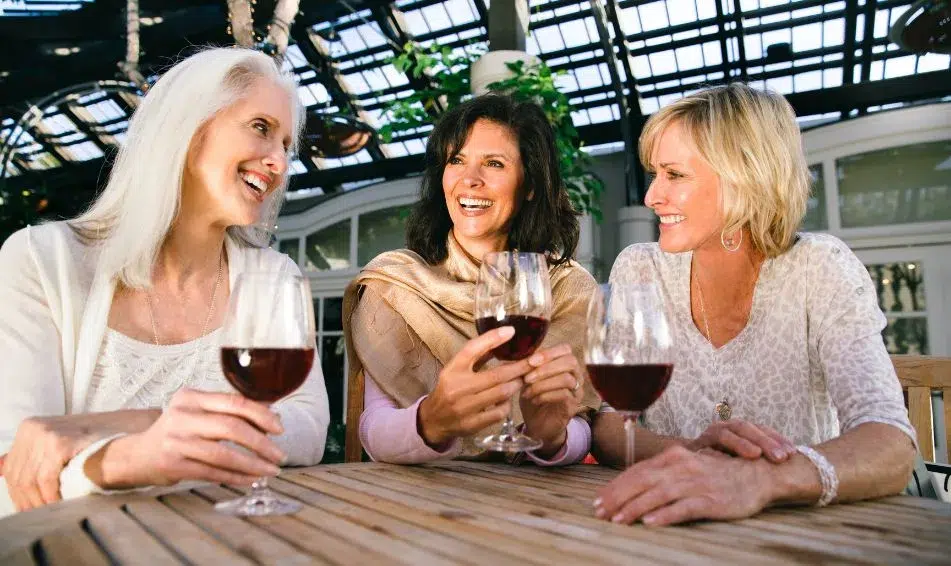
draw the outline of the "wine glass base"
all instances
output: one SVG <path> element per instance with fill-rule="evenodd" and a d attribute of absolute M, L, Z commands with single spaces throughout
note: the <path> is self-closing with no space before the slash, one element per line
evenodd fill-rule
<path fill-rule="evenodd" d="M 481 448 L 486 450 L 504 452 L 522 452 L 535 450 L 542 447 L 543 443 L 541 441 L 519 433 L 514 434 L 496 434 L 485 437 L 476 441 L 476 445 Z"/>
<path fill-rule="evenodd" d="M 263 495 L 249 495 L 228 501 L 220 502 L 215 505 L 215 510 L 223 514 L 248 517 L 286 515 L 299 512 L 303 507 L 300 503 L 281 498 L 270 494 Z"/>

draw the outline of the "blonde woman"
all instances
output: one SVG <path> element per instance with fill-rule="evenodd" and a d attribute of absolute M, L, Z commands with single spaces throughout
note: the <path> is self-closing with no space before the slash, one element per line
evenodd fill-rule
<path fill-rule="evenodd" d="M 595 515 L 615 522 L 660 525 L 704 518 L 723 519 L 747 517 L 772 504 L 827 504 L 899 493 L 909 479 L 915 454 L 914 432 L 908 420 L 900 386 L 880 335 L 885 324 L 868 271 L 844 243 L 829 235 L 796 233 L 805 213 L 809 178 L 794 112 L 781 96 L 734 83 L 693 94 L 657 112 L 647 123 L 640 139 L 640 159 L 654 177 L 644 202 L 660 217 L 659 243 L 630 245 L 616 260 L 610 280 L 618 284 L 649 280 L 658 282 L 670 312 L 678 354 L 672 379 L 664 395 L 645 414 L 646 431 L 638 431 L 636 464 L 598 492 Z M 624 444 L 621 420 L 615 413 L 601 412 L 593 429 L 596 455 L 604 462 L 622 462 Z"/>
<path fill-rule="evenodd" d="M 288 154 L 297 139 L 302 117 L 294 83 L 266 55 L 246 49 L 207 49 L 176 64 L 152 87 L 133 116 L 106 189 L 86 213 L 73 220 L 26 228 L 10 236 L 0 252 L 0 356 L 4 364 L 4 394 L 0 399 L 0 450 L 5 488 L 0 490 L 0 515 L 95 491 L 172 484 L 186 479 L 249 484 L 256 476 L 277 474 L 279 464 L 312 465 L 322 457 L 329 415 L 323 377 L 317 364 L 302 388 L 270 409 L 235 394 L 221 372 L 217 337 L 233 283 L 242 270 L 299 272 L 290 258 L 265 247 L 287 184 Z M 240 450 L 219 441 L 229 441 L 248 450 Z"/>

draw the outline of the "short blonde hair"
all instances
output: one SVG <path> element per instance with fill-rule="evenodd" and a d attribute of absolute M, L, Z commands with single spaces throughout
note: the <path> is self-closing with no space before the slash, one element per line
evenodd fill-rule
<path fill-rule="evenodd" d="M 640 160 L 649 169 L 650 157 L 663 131 L 673 122 L 679 123 L 704 159 L 719 176 L 724 222 L 721 234 L 729 234 L 748 225 L 754 246 L 768 257 L 775 257 L 788 250 L 794 242 L 796 232 L 804 218 L 811 181 L 803 152 L 800 132 L 793 109 L 781 95 L 754 89 L 742 83 L 734 83 L 697 92 L 662 108 L 647 121 L 639 140 Z"/>

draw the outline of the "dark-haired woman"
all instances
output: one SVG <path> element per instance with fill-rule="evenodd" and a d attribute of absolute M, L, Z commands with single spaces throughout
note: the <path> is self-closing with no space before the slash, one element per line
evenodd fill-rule
<path fill-rule="evenodd" d="M 513 414 L 526 433 L 543 441 L 543 446 L 528 456 L 544 466 L 579 462 L 589 450 L 591 432 L 586 417 L 600 406 L 599 398 L 583 380 L 581 329 L 595 280 L 570 258 L 578 242 L 579 225 L 559 173 L 553 130 L 539 107 L 497 94 L 476 97 L 445 113 L 429 137 L 421 196 L 407 224 L 407 249 L 381 254 L 365 267 L 347 290 L 344 307 L 351 380 L 362 372 L 365 383 L 365 407 L 360 422 L 360 439 L 372 459 L 394 463 L 418 463 L 437 459 L 486 457 L 473 440 L 495 431 L 507 413 L 511 396 L 525 385 Z M 549 260 L 553 297 L 552 322 L 544 344 L 531 358 L 516 362 L 482 364 L 491 349 L 511 339 L 511 326 L 477 336 L 474 320 L 474 288 L 481 258 L 488 252 L 515 249 L 546 254 Z"/>

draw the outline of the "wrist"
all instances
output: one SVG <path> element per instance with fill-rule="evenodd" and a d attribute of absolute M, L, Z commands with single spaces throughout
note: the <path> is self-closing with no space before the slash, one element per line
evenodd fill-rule
<path fill-rule="evenodd" d="M 754 461 L 765 475 L 767 488 L 766 493 L 768 498 L 766 505 L 814 504 L 821 497 L 822 489 L 820 475 L 814 464 L 806 457 L 799 453 L 794 453 L 787 461 L 781 464 L 773 464 L 764 459 Z"/>
<path fill-rule="evenodd" d="M 550 438 L 538 437 L 543 443 L 541 447 L 531 452 L 537 457 L 546 460 L 550 460 L 563 448 L 567 441 L 567 426 L 564 426 L 555 436 Z M 534 437 L 527 424 L 523 428 L 526 435 L 530 437 Z"/>
<path fill-rule="evenodd" d="M 130 465 L 134 460 L 131 449 L 136 441 L 134 435 L 128 435 L 117 438 L 105 445 L 87 459 L 84 465 L 84 472 L 91 481 L 103 489 L 119 489 L 133 487 L 148 483 L 135 478 Z"/>
<path fill-rule="evenodd" d="M 432 425 L 430 417 L 429 406 L 428 402 L 430 398 L 427 396 L 421 401 L 417 407 L 416 423 L 417 433 L 422 439 L 426 445 L 439 452 L 441 447 L 444 448 L 449 439 L 444 434 L 440 432 L 438 427 Z"/>

